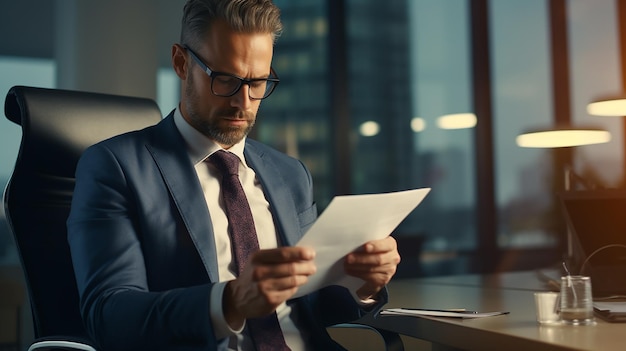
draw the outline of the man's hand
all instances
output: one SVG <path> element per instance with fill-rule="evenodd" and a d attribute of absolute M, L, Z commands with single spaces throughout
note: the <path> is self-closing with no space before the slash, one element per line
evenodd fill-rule
<path fill-rule="evenodd" d="M 306 283 L 309 276 L 317 271 L 313 260 L 315 253 L 313 249 L 300 247 L 280 247 L 275 249 L 261 250 L 253 254 L 243 272 L 238 278 L 227 283 L 223 298 L 223 309 L 226 320 L 233 329 L 239 329 L 243 324 L 245 319 L 267 315 L 273 312 L 279 305 L 287 300 L 296 293 L 298 287 Z"/>
<path fill-rule="evenodd" d="M 380 291 L 392 278 L 400 261 L 400 256 L 397 250 L 397 245 L 396 241 L 393 237 L 389 236 L 383 239 L 368 242 L 350 254 L 346 255 L 344 262 L 344 268 L 347 274 L 363 279 L 365 282 L 356 292 L 357 296 L 363 300 L 370 298 Z"/>

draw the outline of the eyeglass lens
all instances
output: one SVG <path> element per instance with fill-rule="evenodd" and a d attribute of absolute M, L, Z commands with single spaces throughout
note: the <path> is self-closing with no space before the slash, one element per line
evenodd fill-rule
<path fill-rule="evenodd" d="M 225 74 L 214 74 L 212 81 L 212 89 L 214 94 L 220 96 L 232 96 L 239 90 L 244 83 L 241 79 Z M 262 79 L 257 80 L 253 80 L 249 82 L 245 82 L 249 87 L 249 96 L 254 99 L 262 99 L 267 97 L 273 90 L 275 82 Z"/>

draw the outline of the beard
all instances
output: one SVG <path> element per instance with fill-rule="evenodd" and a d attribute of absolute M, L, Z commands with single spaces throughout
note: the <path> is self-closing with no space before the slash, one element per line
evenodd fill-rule
<path fill-rule="evenodd" d="M 234 108 L 214 110 L 212 114 L 208 116 L 203 116 L 198 110 L 196 102 L 201 100 L 202 98 L 193 87 L 192 74 L 187 81 L 186 91 L 188 95 L 186 102 L 186 107 L 190 124 L 203 135 L 216 142 L 224 146 L 231 146 L 239 142 L 248 135 L 255 123 L 255 114 Z M 223 118 L 246 120 L 248 123 L 244 126 L 221 125 Z"/>

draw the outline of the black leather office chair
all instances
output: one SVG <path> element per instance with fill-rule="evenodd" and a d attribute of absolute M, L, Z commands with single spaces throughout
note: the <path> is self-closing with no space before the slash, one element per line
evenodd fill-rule
<path fill-rule="evenodd" d="M 66 219 L 69 213 L 74 184 L 74 174 L 78 158 L 88 146 L 107 138 L 127 131 L 140 129 L 158 122 L 162 117 L 155 102 L 148 99 L 63 90 L 15 86 L 8 92 L 5 103 L 5 114 L 8 119 L 22 127 L 22 139 L 15 167 L 4 194 L 4 204 L 7 219 L 14 235 L 26 279 L 31 306 L 36 340 L 28 350 L 57 350 L 61 349 L 95 351 L 88 338 L 80 316 L 77 290 L 66 233 Z M 361 325 L 348 323 L 335 326 L 335 328 L 363 328 L 375 331 L 382 339 L 387 350 L 403 351 L 403 344 L 398 334 Z"/>
<path fill-rule="evenodd" d="M 69 212 L 74 184 L 74 174 L 77 161 L 85 148 L 101 140 L 127 131 L 139 129 L 156 123 L 162 118 L 160 110 L 154 101 L 148 99 L 62 90 L 15 86 L 8 92 L 5 102 L 5 113 L 8 119 L 22 127 L 22 139 L 15 167 L 4 194 L 4 201 L 6 216 L 15 239 L 25 276 L 30 300 L 36 341 L 29 350 L 63 349 L 92 350 L 80 317 L 77 290 L 67 239 L 65 222 Z"/>

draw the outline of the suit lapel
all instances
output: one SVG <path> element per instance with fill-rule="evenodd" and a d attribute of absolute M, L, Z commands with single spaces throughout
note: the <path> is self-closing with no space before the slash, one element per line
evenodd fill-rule
<path fill-rule="evenodd" d="M 283 245 L 292 246 L 296 244 L 300 237 L 300 227 L 298 221 L 298 214 L 289 189 L 286 187 L 281 174 L 272 160 L 267 155 L 260 151 L 250 143 L 246 143 L 244 154 L 249 165 L 255 171 L 257 176 L 260 180 L 266 197 L 270 205 L 270 207 L 279 236 Z"/>
<path fill-rule="evenodd" d="M 208 273 L 210 280 L 214 282 L 218 282 L 218 268 L 216 247 L 213 238 L 213 230 L 209 213 L 197 175 L 185 148 L 185 142 L 175 127 L 172 113 L 160 123 L 147 146 L 153 157 L 169 190 L 173 202 L 177 208 L 186 227 L 194 243 Z"/>
<path fill-rule="evenodd" d="M 214 235 L 210 217 L 204 196 L 194 168 L 189 159 L 185 146 L 184 140 L 175 127 L 173 117 L 170 113 L 155 129 L 147 146 L 169 190 L 172 200 L 179 212 L 186 228 L 196 247 L 211 281 L 215 282 L 219 281 L 216 246 L 213 239 Z M 289 246 L 296 244 L 300 237 L 300 226 L 298 222 L 298 214 L 288 187 L 285 187 L 281 174 L 270 158 L 248 142 L 244 151 L 247 162 L 255 171 L 260 180 L 271 209 L 279 236 L 282 243 Z"/>

